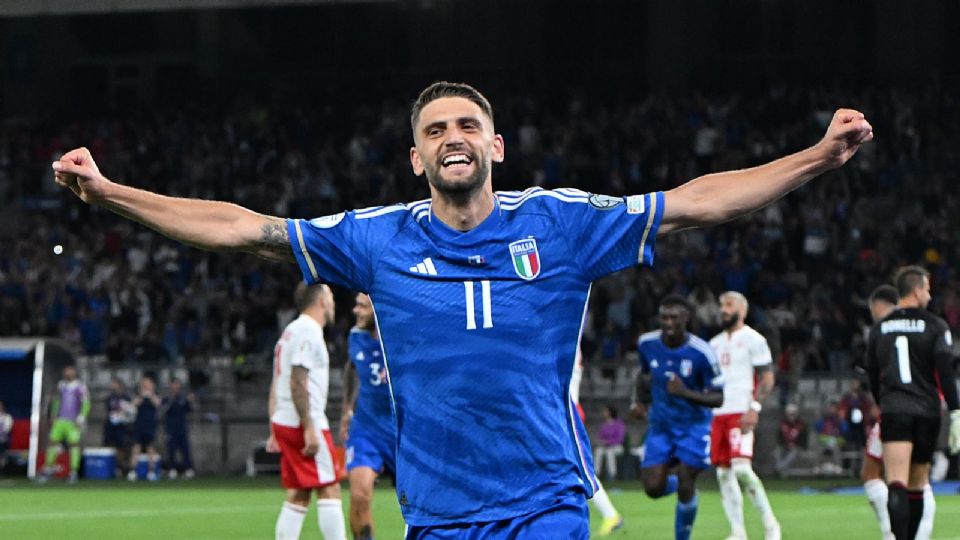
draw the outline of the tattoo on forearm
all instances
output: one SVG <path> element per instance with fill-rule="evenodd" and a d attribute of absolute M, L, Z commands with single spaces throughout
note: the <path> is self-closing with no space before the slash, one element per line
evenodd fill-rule
<path fill-rule="evenodd" d="M 303 367 L 297 366 L 293 366 L 291 376 L 291 396 L 296 410 L 301 419 L 302 423 L 306 424 L 309 418 L 309 392 L 307 386 L 307 382 L 309 371 Z"/>
<path fill-rule="evenodd" d="M 293 260 L 293 254 L 291 249 L 289 237 L 284 220 L 278 219 L 272 219 L 261 226 L 261 235 L 256 246 L 257 250 L 257 254 L 265 258 L 287 260 Z"/>

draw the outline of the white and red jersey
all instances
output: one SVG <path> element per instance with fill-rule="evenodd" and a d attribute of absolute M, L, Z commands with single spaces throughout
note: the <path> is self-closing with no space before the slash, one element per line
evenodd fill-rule
<path fill-rule="evenodd" d="M 329 429 L 329 424 L 325 414 L 328 392 L 329 376 L 329 357 L 321 325 L 311 317 L 301 314 L 298 318 L 287 325 L 275 347 L 274 356 L 274 378 L 276 405 L 270 421 L 276 424 L 292 427 L 301 426 L 300 417 L 293 402 L 291 388 L 291 373 L 294 365 L 309 369 L 308 382 L 310 413 L 317 431 Z"/>
<path fill-rule="evenodd" d="M 742 413 L 747 411 L 754 395 L 754 367 L 772 364 L 772 356 L 766 340 L 759 332 L 746 325 L 731 333 L 724 331 L 709 341 L 716 354 L 724 381 L 724 398 L 722 406 L 714 410 L 715 415 Z"/>

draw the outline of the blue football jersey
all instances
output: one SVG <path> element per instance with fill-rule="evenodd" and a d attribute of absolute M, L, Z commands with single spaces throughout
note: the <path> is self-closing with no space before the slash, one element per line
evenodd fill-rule
<path fill-rule="evenodd" d="M 359 390 L 354 409 L 354 416 L 351 422 L 351 430 L 358 426 L 371 435 L 388 439 L 391 445 L 395 444 L 396 423 L 393 418 L 392 405 L 387 381 L 386 368 L 383 361 L 380 343 L 371 333 L 359 328 L 352 328 L 348 338 L 348 354 L 355 367 L 359 381 Z"/>
<path fill-rule="evenodd" d="M 668 347 L 661 339 L 661 331 L 657 330 L 643 334 L 638 341 L 641 369 L 651 375 L 651 385 L 652 403 L 649 415 L 651 424 L 659 423 L 674 424 L 680 423 L 693 424 L 708 422 L 713 418 L 711 408 L 692 403 L 686 399 L 668 394 L 666 385 L 671 376 L 679 376 L 684 384 L 689 388 L 696 391 L 723 391 L 723 383 L 720 368 L 713 351 L 708 342 L 690 333 L 685 343 L 679 347 L 674 349 Z"/>
<path fill-rule="evenodd" d="M 364 209 L 310 220 L 287 220 L 294 253 L 307 283 L 327 282 L 370 294 L 374 306 L 397 426 L 397 495 L 406 523 L 418 526 L 503 520 L 537 511 L 570 494 L 584 491 L 590 497 L 594 489 L 578 435 L 569 389 L 591 284 L 598 277 L 638 264 L 652 264 L 655 238 L 664 210 L 662 192 L 626 197 L 599 196 L 572 189 L 547 190 L 532 188 L 522 192 L 497 192 L 494 211 L 480 224 L 468 232 L 456 231 L 432 216 L 430 201 Z"/>

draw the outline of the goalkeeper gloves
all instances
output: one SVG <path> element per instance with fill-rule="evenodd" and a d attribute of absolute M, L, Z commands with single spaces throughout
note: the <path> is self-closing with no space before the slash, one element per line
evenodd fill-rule
<path fill-rule="evenodd" d="M 950 418 L 948 442 L 949 450 L 951 454 L 957 454 L 960 450 L 960 409 L 950 411 Z"/>
<path fill-rule="evenodd" d="M 81 415 L 77 417 L 76 422 L 77 427 L 81 430 L 85 428 L 86 420 L 85 416 Z"/>

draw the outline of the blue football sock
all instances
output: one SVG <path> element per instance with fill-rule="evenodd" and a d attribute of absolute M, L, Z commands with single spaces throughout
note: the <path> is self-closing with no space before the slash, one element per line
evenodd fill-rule
<path fill-rule="evenodd" d="M 677 492 L 678 486 L 678 478 L 676 474 L 672 474 L 667 476 L 665 485 L 664 496 L 669 495 Z"/>
<path fill-rule="evenodd" d="M 675 536 L 676 540 L 689 540 L 698 509 L 698 497 L 695 495 L 688 503 L 683 503 L 678 500 L 675 513 Z"/>

